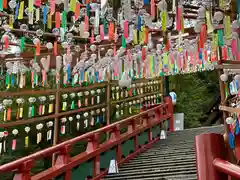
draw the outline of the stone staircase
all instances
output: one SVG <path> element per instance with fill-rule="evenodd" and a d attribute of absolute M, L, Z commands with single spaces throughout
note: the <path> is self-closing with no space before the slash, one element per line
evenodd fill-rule
<path fill-rule="evenodd" d="M 112 174 L 108 175 L 103 179 L 110 180 L 182 180 L 197 180 L 196 169 L 196 163 L 194 141 L 194 137 L 202 133 L 211 133 L 209 132 L 218 133 L 223 133 L 223 126 L 215 126 L 213 127 L 207 127 L 192 129 L 186 129 L 188 130 L 174 132 L 169 134 L 166 140 L 161 140 L 157 143 L 152 146 L 149 150 L 141 154 L 134 159 L 125 164 L 119 168 L 119 174 Z"/>

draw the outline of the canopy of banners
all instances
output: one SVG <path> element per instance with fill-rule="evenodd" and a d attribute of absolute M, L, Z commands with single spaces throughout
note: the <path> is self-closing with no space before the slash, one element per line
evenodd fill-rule
<path fill-rule="evenodd" d="M 122 79 L 150 78 L 158 76 L 180 74 L 214 69 L 214 65 L 220 57 L 220 53 L 222 59 L 240 59 L 238 33 L 234 32 L 240 27 L 238 21 L 231 22 L 231 17 L 221 10 L 214 10 L 212 2 L 206 2 L 198 10 L 197 19 L 194 26 L 195 33 L 191 32 L 193 35 L 186 31 L 185 15 L 184 10 L 186 5 L 181 1 L 176 4 L 174 0 L 170 5 L 164 0 L 159 1 L 151 0 L 122 0 L 115 13 L 114 2 L 91 0 L 80 1 L 74 0 L 52 0 L 48 2 L 39 0 L 31 0 L 25 1 L 19 0 L 1 0 L 0 5 L 2 27 L 0 29 L 3 33 L 1 40 L 2 47 L 1 56 L 5 58 L 7 63 L 2 66 L 2 74 L 5 73 L 5 84 L 7 89 L 17 86 L 23 88 L 26 83 L 26 74 L 30 73 L 32 87 L 41 86 L 46 86 L 48 74 L 55 74 L 55 82 L 60 83 L 60 74 L 63 74 L 63 83 L 72 85 L 79 84 L 86 81 L 91 83 L 105 81 L 108 73 L 111 79 L 117 80 Z M 34 57 L 30 64 L 21 62 L 22 54 L 31 47 L 30 51 L 34 51 Z M 223 0 L 219 6 L 228 11 L 230 1 Z M 17 58 L 7 61 L 7 59 L 9 53 L 14 53 Z M 186 25 L 191 27 L 191 22 Z M 7 72 L 3 71 L 6 66 Z M 52 52 L 55 57 L 51 57 Z M 19 81 L 14 80 L 19 77 Z M 84 48 L 81 44 L 85 44 Z"/>
<path fill-rule="evenodd" d="M 53 0 L 46 1 L 36 0 L 0 0 L 0 30 L 1 34 L 0 69 L 1 76 L 0 81 L 0 122 L 0 155 L 6 153 L 8 148 L 14 151 L 22 146 L 27 148 L 34 144 L 39 144 L 45 139 L 49 145 L 59 143 L 58 133 L 62 136 L 69 135 L 77 136 L 79 132 L 84 133 L 98 126 L 111 123 L 113 119 L 119 120 L 138 113 L 145 107 L 149 107 L 161 103 L 162 99 L 161 80 L 160 76 L 164 76 L 210 70 L 214 70 L 219 60 L 240 60 L 240 47 L 238 34 L 240 18 L 240 0 L 236 4 L 238 15 L 232 17 L 231 0 L 221 0 L 219 6 L 211 1 L 191 1 L 191 4 L 183 1 L 151 0 Z M 24 138 L 24 144 L 18 138 Z M 110 111 L 115 117 L 110 118 Z M 118 84 L 113 80 L 120 80 Z"/>

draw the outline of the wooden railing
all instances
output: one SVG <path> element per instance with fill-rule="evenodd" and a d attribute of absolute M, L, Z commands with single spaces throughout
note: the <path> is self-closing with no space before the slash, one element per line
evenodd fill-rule
<path fill-rule="evenodd" d="M 240 179 L 240 167 L 227 161 L 227 149 L 225 146 L 223 135 L 210 133 L 212 134 L 202 134 L 198 136 L 195 137 L 196 152 L 197 168 L 198 180 L 229 180 L 228 176 L 234 177 L 235 178 Z"/>
<path fill-rule="evenodd" d="M 100 154 L 114 147 L 116 150 L 116 161 L 121 164 L 127 161 L 143 151 L 160 138 L 158 137 L 153 140 L 151 128 L 154 126 L 159 126 L 165 120 L 170 120 L 170 131 L 173 131 L 173 110 L 171 98 L 166 97 L 164 103 L 149 110 L 144 111 L 139 114 L 126 119 L 122 120 L 99 129 L 85 134 L 62 143 L 17 160 L 4 165 L 0 166 L 0 173 L 16 171 L 15 172 L 14 180 L 45 180 L 54 178 L 62 174 L 65 180 L 72 180 L 72 169 L 80 164 L 92 159 L 93 159 L 93 179 L 97 179 L 101 178 L 105 175 L 106 171 L 100 171 Z M 56 161 L 54 161 L 52 167 L 34 175 L 30 174 L 35 162 L 46 157 L 51 157 L 54 153 L 56 156 Z M 121 151 L 121 143 L 131 138 L 133 138 L 134 142 L 134 152 L 123 158 Z M 87 141 L 87 146 L 85 151 L 73 157 L 70 156 L 72 146 L 77 143 L 83 141 Z M 140 148 L 138 145 L 138 134 L 144 131 L 148 131 L 148 143 Z M 103 134 L 110 134 L 110 137 L 104 143 L 99 143 L 99 137 Z M 127 132 L 121 134 L 120 129 L 127 127 Z"/>

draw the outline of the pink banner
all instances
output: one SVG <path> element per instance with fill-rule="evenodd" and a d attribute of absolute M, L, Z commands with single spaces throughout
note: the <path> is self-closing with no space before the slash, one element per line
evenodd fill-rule
<path fill-rule="evenodd" d="M 80 3 L 78 3 L 80 2 L 76 3 L 75 12 L 75 17 L 74 15 L 75 21 L 78 20 L 78 19 L 80 15 Z"/>
<path fill-rule="evenodd" d="M 100 25 L 100 39 L 103 40 L 104 40 L 104 25 Z"/>
<path fill-rule="evenodd" d="M 127 40 L 128 36 L 128 33 L 129 29 L 128 25 L 128 21 L 125 21 L 124 24 L 124 36 Z"/>
<path fill-rule="evenodd" d="M 50 6 L 51 10 L 51 14 L 52 16 L 55 12 L 55 0 L 51 0 L 50 4 L 51 8 Z"/>
<path fill-rule="evenodd" d="M 232 55 L 235 56 L 237 55 L 237 42 L 234 38 L 232 41 L 231 47 L 232 45 Z"/>
<path fill-rule="evenodd" d="M 156 14 L 155 9 L 155 0 L 151 0 L 151 15 L 154 19 Z"/>
<path fill-rule="evenodd" d="M 182 29 L 182 8 L 180 7 L 177 8 L 176 21 L 176 27 L 177 31 L 181 31 Z"/>

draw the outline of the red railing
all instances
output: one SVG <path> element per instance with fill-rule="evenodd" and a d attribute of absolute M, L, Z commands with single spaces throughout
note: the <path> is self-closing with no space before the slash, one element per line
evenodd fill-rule
<path fill-rule="evenodd" d="M 211 134 L 202 134 L 198 136 L 195 137 L 196 152 L 197 168 L 198 180 L 228 180 L 228 176 L 234 177 L 235 178 L 240 179 L 240 167 L 227 161 L 227 148 L 225 147 L 223 135 L 210 133 Z"/>
<path fill-rule="evenodd" d="M 45 180 L 54 178 L 62 174 L 65 180 L 71 180 L 72 170 L 75 167 L 93 158 L 93 179 L 100 179 L 105 175 L 107 171 L 100 172 L 100 154 L 116 146 L 116 159 L 119 165 L 127 161 L 143 151 L 148 147 L 159 139 L 159 137 L 154 139 L 152 138 L 152 134 L 151 129 L 153 126 L 160 125 L 162 121 L 166 120 L 170 120 L 170 131 L 173 131 L 173 110 L 171 98 L 167 97 L 165 100 L 164 104 L 158 106 L 134 116 L 131 117 L 99 129 L 92 132 L 87 133 L 83 135 L 64 142 L 55 146 L 46 149 L 25 157 L 4 165 L 0 166 L 0 174 L 4 172 L 9 172 L 16 171 L 14 178 L 14 180 Z M 31 169 L 33 168 L 34 164 L 37 160 L 42 159 L 46 157 L 50 157 L 54 154 L 56 154 L 56 160 L 53 164 L 51 168 L 32 176 L 30 174 Z M 122 158 L 121 147 L 121 143 L 133 137 L 134 143 L 134 152 L 125 158 Z M 73 157 L 70 157 L 71 148 L 73 144 L 81 141 L 87 141 L 87 146 L 85 152 L 79 154 Z M 148 144 L 141 147 L 138 146 L 137 138 L 140 133 L 147 130 L 148 132 Z M 109 133 L 111 138 L 100 145 L 99 140 L 100 135 L 105 133 Z M 121 134 L 119 130 L 123 127 L 127 127 L 127 132 Z"/>

